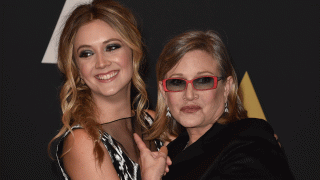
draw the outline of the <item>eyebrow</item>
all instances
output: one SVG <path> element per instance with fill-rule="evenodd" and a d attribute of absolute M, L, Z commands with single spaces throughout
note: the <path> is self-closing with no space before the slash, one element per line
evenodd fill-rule
<path fill-rule="evenodd" d="M 171 78 L 174 76 L 178 76 L 179 77 L 184 75 L 180 73 L 175 73 L 177 74 L 172 74 L 172 75 L 168 77 Z"/>
<path fill-rule="evenodd" d="M 103 42 L 103 44 L 106 44 L 113 41 L 118 41 L 122 43 L 123 42 L 119 39 L 115 38 L 110 38 L 112 39 L 109 39 Z M 77 49 L 76 53 L 77 52 L 78 54 L 78 51 L 82 48 L 89 48 L 92 46 L 88 45 L 80 45 Z"/>
<path fill-rule="evenodd" d="M 198 72 L 197 75 L 207 74 L 208 73 L 212 75 L 214 75 L 212 72 L 208 71 L 200 71 L 202 72 Z M 174 73 L 176 74 L 172 74 L 169 78 L 172 78 L 174 76 L 182 77 L 184 75 L 181 73 Z"/>
<path fill-rule="evenodd" d="M 209 71 L 202 71 L 197 73 L 199 75 L 208 73 L 213 75 L 215 74 Z"/>

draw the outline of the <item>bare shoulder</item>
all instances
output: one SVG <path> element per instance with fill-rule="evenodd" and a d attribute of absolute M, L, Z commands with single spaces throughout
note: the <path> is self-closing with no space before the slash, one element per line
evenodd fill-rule
<path fill-rule="evenodd" d="M 119 179 L 119 178 L 113 165 L 110 157 L 106 149 L 102 145 L 104 152 L 104 157 L 101 166 L 99 165 L 98 161 L 95 156 L 94 151 L 94 143 L 87 132 L 83 129 L 76 129 L 65 138 L 64 142 L 63 153 L 67 153 L 63 157 L 63 162 L 65 169 L 67 173 L 71 179 L 108 179 Z"/>
<path fill-rule="evenodd" d="M 93 142 L 90 137 L 84 129 L 75 129 L 66 136 L 64 140 L 63 151 L 63 153 L 67 152 L 70 148 L 70 152 L 71 152 L 71 148 L 73 153 L 78 152 L 77 150 L 80 150 L 84 148 L 89 148 L 90 144 L 92 149 L 93 147 Z M 84 147 L 81 145 L 85 144 L 86 146 Z"/>
<path fill-rule="evenodd" d="M 156 114 L 154 110 L 146 109 L 145 111 L 154 119 L 155 119 Z"/>

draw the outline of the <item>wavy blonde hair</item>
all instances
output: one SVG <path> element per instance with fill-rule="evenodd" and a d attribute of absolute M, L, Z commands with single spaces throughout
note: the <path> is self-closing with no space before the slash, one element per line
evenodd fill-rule
<path fill-rule="evenodd" d="M 143 127 L 147 129 L 144 119 L 145 113 L 144 109 L 148 106 L 148 99 L 144 81 L 142 79 L 139 73 L 142 67 L 142 63 L 144 60 L 143 45 L 140 32 L 137 27 L 137 23 L 135 18 L 131 12 L 126 8 L 111 0 L 94 0 L 92 3 L 80 5 L 71 13 L 66 22 L 60 37 L 58 52 L 58 68 L 64 76 L 64 83 L 61 89 L 60 96 L 62 114 L 62 120 L 63 126 L 59 132 L 50 142 L 48 148 L 49 153 L 51 156 L 50 149 L 52 142 L 62 136 L 66 132 L 70 130 L 72 134 L 71 125 L 74 124 L 80 124 L 87 132 L 91 137 L 94 144 L 94 153 L 100 164 L 101 164 L 105 153 L 99 143 L 100 139 L 100 135 L 101 125 L 96 121 L 99 114 L 91 95 L 91 90 L 81 81 L 77 65 L 73 56 L 73 45 L 74 39 L 79 28 L 88 23 L 98 19 L 108 23 L 114 30 L 118 32 L 128 46 L 132 49 L 133 57 L 133 75 L 132 80 L 133 86 L 132 90 L 137 94 L 132 100 L 132 109 L 136 109 L 136 118 Z M 61 156 L 65 155 L 68 151 L 61 155 Z"/>
<path fill-rule="evenodd" d="M 156 66 L 157 80 L 159 82 L 163 80 L 168 71 L 170 71 L 180 60 L 188 52 L 195 50 L 202 50 L 212 55 L 219 65 L 219 69 L 224 82 L 229 75 L 233 78 L 233 82 L 228 98 L 228 105 L 229 113 L 224 113 L 218 122 L 224 124 L 245 118 L 247 118 L 247 113 L 243 106 L 241 99 L 241 93 L 238 87 L 238 82 L 236 73 L 231 63 L 231 61 L 226 48 L 219 35 L 213 31 L 190 31 L 175 37 L 166 44 L 159 58 Z M 158 138 L 164 141 L 170 141 L 168 135 L 173 136 L 178 136 L 184 128 L 174 119 L 166 117 L 167 106 L 158 86 L 158 96 L 156 110 L 156 116 L 155 121 L 150 129 L 150 133 L 149 138 L 151 139 Z"/>

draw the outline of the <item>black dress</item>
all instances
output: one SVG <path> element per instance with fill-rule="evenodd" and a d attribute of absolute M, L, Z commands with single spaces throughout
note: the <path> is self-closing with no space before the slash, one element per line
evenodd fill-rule
<path fill-rule="evenodd" d="M 140 168 L 138 162 L 139 155 L 139 151 L 133 139 L 133 132 L 137 133 L 143 138 L 140 124 L 136 121 L 134 117 L 129 117 L 116 120 L 102 125 L 103 131 L 104 132 L 100 132 L 101 138 L 100 136 L 101 141 L 107 150 L 110 156 L 114 167 L 120 179 L 121 180 L 136 180 L 141 179 Z M 64 169 L 62 159 L 59 158 L 63 147 L 63 139 L 71 132 L 67 131 L 64 135 L 57 146 L 57 151 L 56 155 L 58 160 L 58 165 L 60 169 L 65 180 L 70 179 Z M 154 141 L 144 141 L 149 148 L 154 151 L 158 150 L 162 145 L 161 141 L 156 140 Z M 153 119 L 148 113 L 145 118 L 145 120 L 150 126 L 153 122 Z M 132 129 L 126 127 L 124 121 L 132 121 Z M 77 125 L 72 127 L 73 130 L 79 129 L 83 128 L 79 125 Z"/>
<path fill-rule="evenodd" d="M 165 175 L 162 180 L 175 179 L 179 179 L 183 180 L 192 179 L 192 180 L 199 179 L 203 180 L 214 179 L 282 179 L 289 180 L 294 178 L 289 168 L 285 155 L 274 137 L 274 133 L 272 128 L 266 121 L 258 119 L 245 119 L 226 125 L 217 123 L 200 138 L 196 142 L 185 148 L 189 140 L 187 132 L 182 133 L 178 138 L 168 144 L 169 155 L 173 163 L 170 167 L 170 172 Z"/>

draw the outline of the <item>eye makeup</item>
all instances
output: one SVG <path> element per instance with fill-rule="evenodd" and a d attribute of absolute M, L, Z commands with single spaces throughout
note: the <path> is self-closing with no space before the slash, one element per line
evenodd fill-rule
<path fill-rule="evenodd" d="M 84 50 L 80 52 L 79 56 L 80 58 L 84 58 L 94 55 L 94 52 L 90 50 Z"/>
<path fill-rule="evenodd" d="M 112 43 L 114 44 L 109 44 L 107 45 L 105 50 L 108 51 L 113 51 L 122 47 L 121 46 L 120 44 L 116 44 Z"/>

